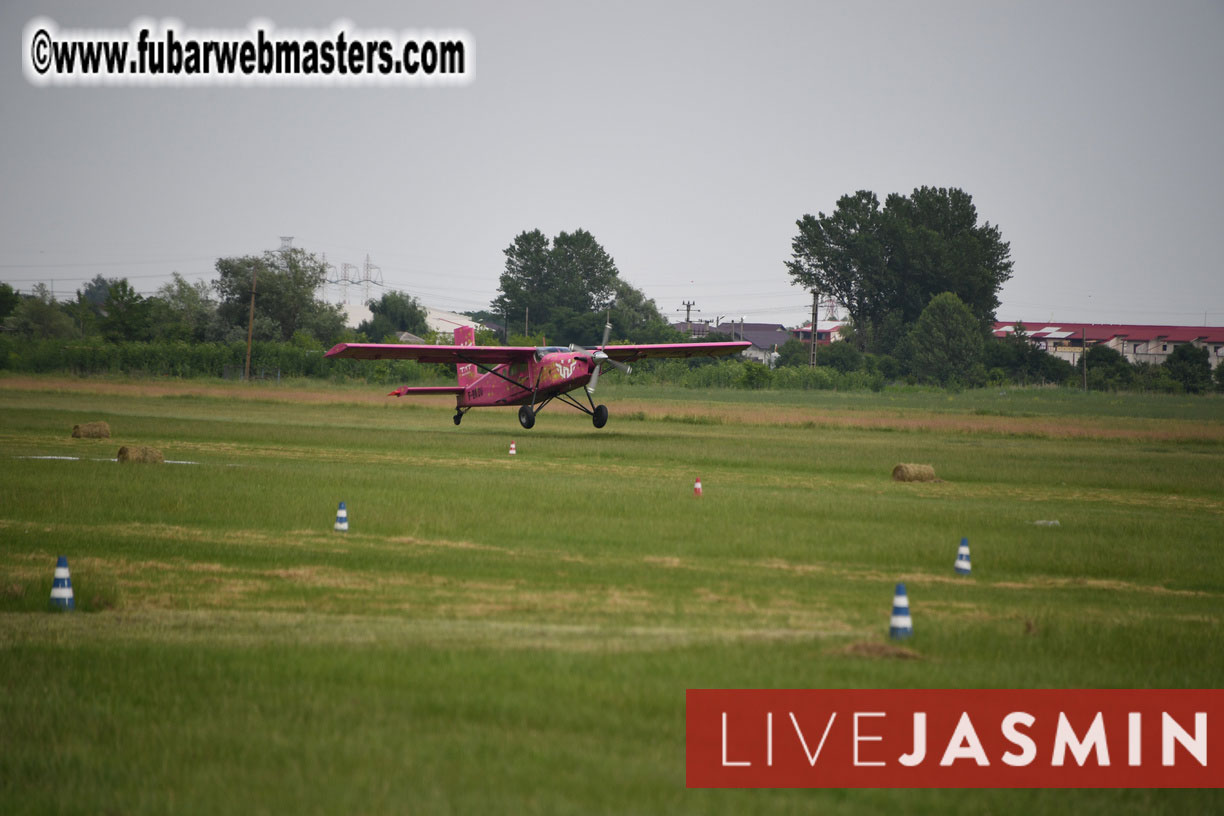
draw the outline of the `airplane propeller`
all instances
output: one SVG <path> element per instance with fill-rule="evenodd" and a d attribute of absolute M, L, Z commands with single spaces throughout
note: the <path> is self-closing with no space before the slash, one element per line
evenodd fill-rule
<path fill-rule="evenodd" d="M 610 358 L 603 349 L 607 346 L 612 326 L 606 321 L 603 336 L 600 346 L 596 350 L 591 351 L 575 344 L 570 345 L 571 350 L 588 354 L 590 358 L 595 364 L 590 380 L 586 386 L 587 394 L 593 394 L 597 384 L 602 364 L 606 363 L 629 375 L 632 370 L 629 365 Z"/>

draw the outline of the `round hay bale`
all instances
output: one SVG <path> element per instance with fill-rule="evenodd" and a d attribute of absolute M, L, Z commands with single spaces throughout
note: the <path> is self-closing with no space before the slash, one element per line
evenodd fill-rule
<path fill-rule="evenodd" d="M 933 466 L 923 464 L 918 464 L 900 463 L 892 470 L 892 480 L 906 482 L 924 482 L 937 481 Z"/>
<path fill-rule="evenodd" d="M 159 449 L 143 446 L 123 446 L 118 451 L 117 458 L 119 462 L 152 463 L 164 463 L 164 458 L 162 453 Z"/>
<path fill-rule="evenodd" d="M 111 433 L 108 423 L 104 421 L 98 421 L 74 425 L 72 433 L 72 438 L 111 438 Z"/>

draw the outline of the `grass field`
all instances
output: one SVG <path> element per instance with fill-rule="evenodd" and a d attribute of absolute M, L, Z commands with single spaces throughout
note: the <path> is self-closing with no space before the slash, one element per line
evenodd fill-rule
<path fill-rule="evenodd" d="M 475 411 L 456 429 L 447 400 L 393 401 L 379 387 L 290 382 L 279 386 L 2 377 L 0 390 L 0 813 L 271 813 L 1199 813 L 1224 811 L 1219 791 L 686 790 L 684 771 L 685 688 L 976 687 L 1220 687 L 1224 668 L 1224 399 L 1044 391 L 892 392 L 878 394 L 706 392 L 601 383 L 613 416 L 601 432 L 574 411 L 550 407 L 528 433 L 509 410 Z M 894 583 L 908 585 L 916 632 L 903 655 L 884 651 Z M 68 556 L 79 612 L 46 612 L 56 555 Z M 121 443 L 151 445 L 185 464 L 120 465 L 110 461 Z M 943 482 L 899 485 L 888 477 L 897 462 L 932 463 Z M 107 420 L 112 440 L 71 440 L 74 423 Z M 973 577 L 955 577 L 952 565 L 961 536 L 972 544 Z M 332 532 L 338 501 L 346 501 L 351 532 Z"/>

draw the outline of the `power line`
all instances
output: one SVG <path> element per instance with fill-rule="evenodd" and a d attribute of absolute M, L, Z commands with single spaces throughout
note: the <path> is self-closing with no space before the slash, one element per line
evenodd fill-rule
<path fill-rule="evenodd" d="M 54 263 L 8 263 L 0 264 L 0 269 L 41 269 L 107 267 L 135 265 L 146 265 L 166 263 L 182 263 L 200 261 L 216 261 L 216 256 L 202 256 L 198 257 L 133 260 Z"/>

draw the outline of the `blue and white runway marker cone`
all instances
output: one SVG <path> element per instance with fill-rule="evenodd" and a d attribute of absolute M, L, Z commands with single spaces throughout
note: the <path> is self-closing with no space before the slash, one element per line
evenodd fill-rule
<path fill-rule="evenodd" d="M 338 508 L 334 528 L 335 531 L 344 532 L 348 532 L 348 519 L 346 507 L 346 503 L 341 501 Z"/>
<path fill-rule="evenodd" d="M 54 575 L 53 585 L 50 596 L 50 603 L 53 608 L 65 610 L 75 610 L 75 602 L 68 564 L 65 556 L 59 556 Z"/>
<path fill-rule="evenodd" d="M 971 573 L 970 551 L 967 538 L 962 538 L 958 550 L 954 568 L 957 574 L 967 575 Z"/>
<path fill-rule="evenodd" d="M 912 622 L 910 614 L 908 597 L 904 583 L 897 583 L 890 622 L 890 637 L 899 639 L 912 636 L 913 632 Z"/>

